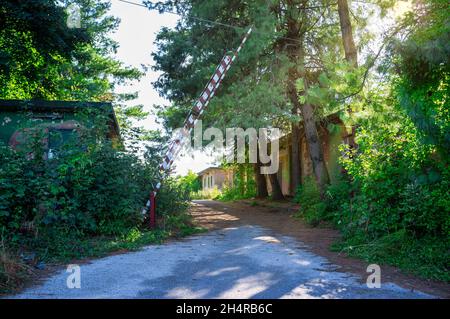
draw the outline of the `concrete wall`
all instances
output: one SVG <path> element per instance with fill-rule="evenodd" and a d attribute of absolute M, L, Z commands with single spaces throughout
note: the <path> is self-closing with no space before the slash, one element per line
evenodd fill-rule
<path fill-rule="evenodd" d="M 221 190 L 225 185 L 231 185 L 233 176 L 233 172 L 231 170 L 227 170 L 218 168 L 211 168 L 202 172 L 199 176 L 202 186 L 202 190 L 212 189 L 216 187 Z"/>
<path fill-rule="evenodd" d="M 347 131 L 342 122 L 339 122 L 328 125 L 329 129 L 321 128 L 318 130 L 320 135 L 324 152 L 325 161 L 332 181 L 341 172 L 341 167 L 338 161 L 340 154 L 339 145 L 346 141 Z M 295 195 L 295 190 L 292 189 L 291 180 L 291 149 L 292 147 L 290 134 L 280 140 L 279 165 L 279 169 L 277 175 L 283 194 L 289 196 Z M 313 168 L 305 138 L 304 132 L 301 132 L 300 149 L 302 183 L 309 176 L 313 176 Z M 267 179 L 268 189 L 269 193 L 272 191 L 268 177 Z"/>

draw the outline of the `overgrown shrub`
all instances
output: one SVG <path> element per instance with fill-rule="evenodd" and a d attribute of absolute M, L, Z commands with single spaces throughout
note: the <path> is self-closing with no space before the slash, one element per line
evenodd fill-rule
<path fill-rule="evenodd" d="M 237 164 L 233 166 L 234 172 L 233 179 L 233 183 L 230 185 L 225 185 L 222 189 L 217 199 L 224 201 L 229 201 L 245 199 L 252 198 L 256 196 L 256 185 L 251 164 Z"/>
<path fill-rule="evenodd" d="M 336 246 L 339 250 L 343 250 L 351 255 L 362 257 L 373 262 L 388 263 L 426 277 L 449 281 L 448 266 L 450 242 L 450 215 L 449 170 L 447 159 L 440 157 L 433 146 L 421 143 L 420 133 L 401 112 L 397 112 L 398 121 L 383 125 L 371 123 L 362 124 L 358 137 L 358 151 L 341 158 L 341 162 L 348 175 L 339 179 L 328 187 L 325 195 L 326 212 L 323 216 L 343 232 L 343 241 Z"/>
<path fill-rule="evenodd" d="M 33 138 L 19 151 L 4 145 L 0 146 L 0 231 L 13 248 L 35 250 L 43 258 L 59 257 L 68 258 L 82 255 L 85 248 L 79 241 L 98 236 L 113 236 L 119 238 L 129 235 L 133 230 L 142 226 L 143 218 L 141 210 L 147 200 L 149 193 L 159 178 L 158 166 L 161 155 L 161 147 L 150 147 L 142 158 L 120 148 L 113 147 L 112 142 L 106 138 L 100 126 L 82 134 L 76 144 L 68 143 L 61 148 L 56 157 L 46 160 L 40 137 Z M 172 179 L 166 179 L 157 199 L 158 218 L 184 213 L 188 205 L 188 196 Z"/>
<path fill-rule="evenodd" d="M 312 225 L 317 225 L 322 221 L 330 222 L 343 233 L 342 241 L 335 245 L 335 249 L 346 252 L 350 255 L 361 257 L 370 262 L 391 264 L 424 277 L 450 281 L 448 262 L 450 258 L 450 195 L 449 191 L 450 171 L 447 158 L 443 157 L 433 145 L 424 143 L 420 132 L 401 110 L 387 109 L 391 114 L 391 123 L 379 122 L 372 118 L 371 121 L 361 123 L 357 136 L 358 150 L 349 151 L 343 144 L 341 163 L 347 174 L 337 177 L 326 189 L 322 198 L 314 179 L 308 178 L 298 190 L 295 199 L 301 207 L 296 216 L 304 219 Z"/>
<path fill-rule="evenodd" d="M 193 195 L 198 193 L 201 189 L 201 183 L 199 179 L 197 174 L 196 174 L 190 170 L 189 170 L 187 174 L 185 176 L 179 177 L 177 178 L 177 182 L 178 186 L 186 195 L 187 196 L 193 196 Z"/>
<path fill-rule="evenodd" d="M 216 199 L 221 198 L 222 194 L 220 190 L 216 187 L 214 187 L 214 188 L 202 190 L 198 190 L 198 191 L 191 194 L 191 198 L 194 199 Z"/>
<path fill-rule="evenodd" d="M 70 232 L 77 232 L 81 236 L 91 234 L 118 234 L 135 225 L 140 218 L 138 211 L 145 193 L 140 184 L 140 176 L 138 159 L 116 151 L 107 145 L 99 145 L 85 153 L 83 152 L 46 161 L 42 160 L 28 160 L 21 154 L 8 147 L 0 147 L 0 156 L 2 160 L 1 176 L 2 182 L 0 186 L 2 190 L 0 224 L 9 234 L 20 235 L 19 231 L 28 226 L 33 230 L 36 236 L 54 232 L 57 227 Z"/>
<path fill-rule="evenodd" d="M 296 217 L 305 219 L 305 221 L 314 226 L 318 225 L 320 221 L 325 219 L 326 204 L 322 200 L 318 186 L 315 180 L 311 177 L 307 177 L 302 185 L 298 187 L 296 194 L 294 198 L 294 201 L 300 204 L 300 209 L 296 215 Z"/>
<path fill-rule="evenodd" d="M 449 232 L 448 224 L 450 216 L 450 198 L 448 192 L 449 170 L 445 160 L 435 160 L 433 147 L 421 144 L 414 128 L 405 117 L 403 126 L 396 128 L 392 125 L 376 130 L 366 131 L 362 129 L 358 139 L 359 147 L 357 156 L 343 158 L 342 162 L 351 177 L 352 184 L 357 186 L 358 190 L 351 199 L 354 205 L 344 205 L 341 209 L 342 215 L 351 214 L 353 219 L 358 224 L 346 223 L 351 228 L 357 226 L 371 237 L 375 238 L 404 229 L 414 236 L 419 237 L 428 235 L 437 236 L 447 236 Z"/>

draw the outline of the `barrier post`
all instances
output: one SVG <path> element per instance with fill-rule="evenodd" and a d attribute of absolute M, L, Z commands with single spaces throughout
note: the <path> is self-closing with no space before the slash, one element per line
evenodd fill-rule
<path fill-rule="evenodd" d="M 155 193 L 153 190 L 150 194 L 150 228 L 154 228 L 156 224 L 155 217 L 155 204 L 156 202 L 155 197 Z"/>

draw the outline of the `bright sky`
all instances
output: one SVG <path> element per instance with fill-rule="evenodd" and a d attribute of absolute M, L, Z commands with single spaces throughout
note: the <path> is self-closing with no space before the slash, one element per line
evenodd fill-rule
<path fill-rule="evenodd" d="M 142 64 L 149 66 L 153 65 L 151 53 L 157 49 L 154 43 L 157 32 L 164 26 L 169 27 L 174 27 L 178 18 L 176 15 L 168 14 L 160 14 L 156 11 L 150 11 L 145 8 L 121 2 L 117 0 L 111 0 L 111 9 L 110 14 L 121 19 L 121 22 L 117 31 L 113 36 L 120 46 L 116 55 L 118 59 L 126 64 L 140 68 Z M 132 104 L 140 104 L 144 105 L 146 111 L 150 111 L 154 104 L 169 104 L 168 100 L 162 99 L 153 88 L 151 83 L 157 79 L 159 74 L 149 69 L 146 75 L 139 81 L 134 81 L 129 85 L 117 87 L 116 93 L 134 92 L 139 91 L 139 99 L 129 102 Z M 175 174 L 185 175 L 189 169 L 195 172 L 198 172 L 212 165 L 213 158 L 201 152 L 195 152 L 192 156 L 181 156 L 175 163 Z M 160 127 L 155 121 L 155 117 L 151 115 L 143 123 L 146 128 L 154 129 Z M 132 0 L 135 2 L 141 2 L 138 0 Z"/>
<path fill-rule="evenodd" d="M 409 11 L 411 11 L 413 8 L 413 4 L 411 0 L 403 0 L 396 2 L 394 8 L 394 12 L 393 17 L 396 19 L 401 17 Z"/>

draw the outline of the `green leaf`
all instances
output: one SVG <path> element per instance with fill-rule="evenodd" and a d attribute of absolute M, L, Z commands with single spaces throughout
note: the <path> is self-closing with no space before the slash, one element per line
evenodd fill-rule
<path fill-rule="evenodd" d="M 296 80 L 296 86 L 297 92 L 303 92 L 305 87 L 304 82 L 305 81 L 301 78 Z"/>

